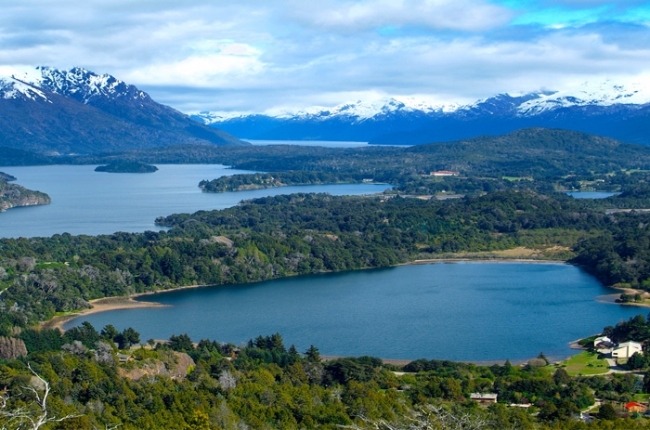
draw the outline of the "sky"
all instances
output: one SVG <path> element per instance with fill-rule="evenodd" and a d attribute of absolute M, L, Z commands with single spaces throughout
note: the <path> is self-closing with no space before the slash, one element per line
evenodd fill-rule
<path fill-rule="evenodd" d="M 80 66 L 99 74 L 107 73 L 147 91 L 155 100 L 184 112 L 213 111 L 273 112 L 387 97 L 414 98 L 435 104 L 468 103 L 500 93 L 513 94 L 544 90 L 565 90 L 586 82 L 612 81 L 624 85 L 631 82 L 650 83 L 650 1 L 564 0 L 321 0 L 312 3 L 302 0 L 83 0 L 5 0 L 0 7 L 0 74 L 12 68 L 43 65 L 64 69 Z"/>

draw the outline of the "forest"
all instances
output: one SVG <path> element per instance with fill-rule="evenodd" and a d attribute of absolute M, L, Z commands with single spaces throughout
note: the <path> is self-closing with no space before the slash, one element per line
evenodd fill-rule
<path fill-rule="evenodd" d="M 140 342 L 138 332 L 130 327 L 119 333 L 110 325 L 99 330 L 87 323 L 61 334 L 57 329 L 23 330 L 17 337 L 26 350 L 18 359 L 0 360 L 0 424 L 5 428 L 95 429 L 121 428 L 128 429 L 264 429 L 268 428 L 379 429 L 648 429 L 647 420 L 639 419 L 639 414 L 622 413 L 620 404 L 633 400 L 648 385 L 649 373 L 640 379 L 630 373 L 598 376 L 570 376 L 561 365 L 548 363 L 543 354 L 522 365 L 503 364 L 481 365 L 422 359 L 414 361 L 400 369 L 373 357 L 358 357 L 323 360 L 316 345 L 300 352 L 293 346 L 285 347 L 281 334 L 259 335 L 240 347 L 207 339 L 195 342 L 186 334 L 173 335 L 166 341 L 150 341 L 130 348 L 124 337 Z M 489 392 L 498 395 L 498 403 L 482 406 L 469 398 L 476 392 Z M 575 419 L 579 412 L 594 404 L 596 397 L 605 403 L 594 411 L 590 424 Z"/>

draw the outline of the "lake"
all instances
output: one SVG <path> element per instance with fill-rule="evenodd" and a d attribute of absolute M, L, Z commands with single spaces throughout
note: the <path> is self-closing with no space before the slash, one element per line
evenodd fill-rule
<path fill-rule="evenodd" d="M 257 336 L 281 333 L 287 346 L 294 343 L 300 352 L 315 344 L 324 355 L 358 356 L 365 355 L 397 359 L 415 359 L 420 358 L 483 361 L 511 359 L 523 360 L 535 357 L 541 351 L 554 360 L 576 353 L 568 347 L 569 342 L 601 331 L 603 327 L 648 310 L 596 301 L 597 296 L 614 292 L 576 267 L 563 264 L 485 263 L 464 263 L 460 262 L 402 266 L 393 268 L 298 277 L 238 286 L 203 287 L 156 294 L 140 299 L 163 303 L 172 307 L 112 311 L 81 317 L 66 324 L 67 328 L 88 321 L 98 329 L 112 323 L 120 330 L 130 326 L 139 330 L 143 342 L 150 338 L 167 339 L 172 334 L 188 333 L 194 341 L 206 338 L 240 345 Z"/>
<path fill-rule="evenodd" d="M 573 197 L 577 199 L 601 199 L 610 197 L 621 193 L 617 192 L 613 192 L 595 191 L 591 192 L 585 191 L 581 191 L 577 192 L 567 192 L 566 194 Z"/>
<path fill-rule="evenodd" d="M 0 170 L 18 177 L 16 183 L 29 189 L 41 191 L 50 195 L 53 202 L 49 205 L 14 208 L 0 214 L 0 236 L 9 238 L 49 236 L 62 233 L 95 235 L 100 234 L 111 234 L 117 231 L 138 232 L 162 229 L 154 224 L 155 218 L 176 213 L 191 213 L 201 210 L 222 209 L 236 205 L 242 200 L 282 194 L 315 192 L 336 195 L 372 194 L 384 191 L 391 185 L 360 184 L 296 186 L 228 193 L 205 193 L 197 186 L 202 179 L 213 179 L 226 175 L 252 172 L 230 169 L 222 165 L 168 165 L 158 164 L 159 171 L 148 174 L 115 174 L 94 172 L 95 166 L 72 166 L 68 165 L 52 166 L 0 167 Z"/>

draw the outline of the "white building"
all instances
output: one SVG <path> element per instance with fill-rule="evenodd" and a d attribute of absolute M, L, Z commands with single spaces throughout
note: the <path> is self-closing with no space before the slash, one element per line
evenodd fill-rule
<path fill-rule="evenodd" d="M 643 354 L 641 343 L 633 342 L 634 341 L 630 341 L 619 344 L 612 352 L 612 358 L 622 358 L 627 359 L 631 357 L 635 353 Z"/>
<path fill-rule="evenodd" d="M 595 339 L 593 344 L 595 349 L 599 349 L 610 348 L 614 345 L 610 338 L 606 336 L 600 336 Z"/>

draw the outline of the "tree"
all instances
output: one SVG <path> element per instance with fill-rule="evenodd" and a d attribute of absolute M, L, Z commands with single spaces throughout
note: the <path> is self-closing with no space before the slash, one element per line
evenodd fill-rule
<path fill-rule="evenodd" d="M 318 349 L 313 345 L 311 345 L 305 353 L 306 357 L 309 362 L 320 362 L 321 360 L 320 354 Z"/>
<path fill-rule="evenodd" d="M 186 352 L 194 350 L 194 346 L 191 339 L 188 334 L 182 334 L 177 336 L 173 334 L 169 339 L 169 346 L 171 350 L 182 352 Z"/>
<path fill-rule="evenodd" d="M 119 336 L 119 332 L 118 331 L 112 324 L 107 324 L 101 331 L 100 335 L 102 339 L 107 340 L 113 342 Z"/>
<path fill-rule="evenodd" d="M 82 416 L 77 414 L 70 414 L 60 418 L 54 417 L 48 417 L 47 405 L 48 397 L 50 393 L 50 387 L 49 383 L 33 370 L 29 362 L 27 366 L 30 372 L 37 378 L 41 385 L 40 390 L 31 385 L 25 386 L 24 389 L 32 393 L 35 398 L 35 408 L 21 407 L 14 409 L 7 409 L 7 404 L 8 398 L 4 396 L 0 396 L 0 416 L 4 417 L 10 422 L 14 422 L 18 423 L 18 428 L 28 428 L 34 430 L 39 429 L 48 423 L 60 422 Z"/>
<path fill-rule="evenodd" d="M 138 344 L 140 341 L 140 334 L 136 331 L 132 327 L 127 328 L 121 333 L 117 336 L 115 340 L 119 345 L 119 349 L 127 349 L 131 347 L 131 345 Z"/>
<path fill-rule="evenodd" d="M 639 369 L 645 367 L 646 363 L 646 360 L 643 354 L 639 354 L 638 352 L 635 352 L 628 360 L 627 364 L 626 364 L 628 368 L 632 370 Z"/>
<path fill-rule="evenodd" d="M 600 406 L 598 414 L 598 418 L 606 420 L 615 420 L 617 417 L 617 413 L 615 409 L 611 404 L 607 403 L 605 403 Z"/>
<path fill-rule="evenodd" d="M 567 384 L 571 381 L 571 377 L 568 374 L 566 370 L 562 368 L 558 368 L 555 372 L 553 376 L 554 382 L 555 380 L 556 385 L 563 385 Z"/>

